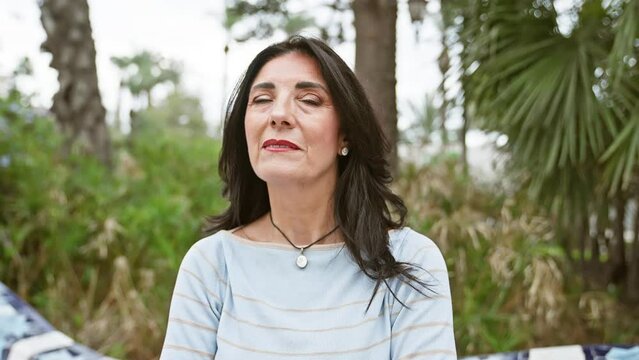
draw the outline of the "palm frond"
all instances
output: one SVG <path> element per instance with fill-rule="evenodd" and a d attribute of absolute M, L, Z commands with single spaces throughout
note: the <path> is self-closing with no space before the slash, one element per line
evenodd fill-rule
<path fill-rule="evenodd" d="M 636 55 L 636 43 L 639 38 L 639 0 L 628 0 L 630 1 L 621 2 L 623 9 L 608 9 L 614 13 L 619 12 L 622 14 L 615 21 L 612 27 L 615 34 L 612 48 L 609 55 L 609 64 L 612 75 L 613 84 L 618 86 L 625 70 L 628 66 L 628 60 L 633 53 Z M 610 7 L 615 6 L 616 2 L 611 2 Z"/>

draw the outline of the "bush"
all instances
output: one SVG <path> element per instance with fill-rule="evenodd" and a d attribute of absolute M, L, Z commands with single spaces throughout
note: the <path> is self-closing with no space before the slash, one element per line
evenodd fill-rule
<path fill-rule="evenodd" d="M 440 156 L 425 166 L 419 168 L 406 164 L 396 186 L 410 210 L 409 225 L 429 236 L 439 245 L 447 261 L 451 283 L 458 354 L 465 355 L 519 350 L 536 347 L 572 344 L 613 343 L 639 343 L 639 325 L 634 321 L 639 315 L 636 309 L 629 309 L 619 302 L 616 293 L 586 291 L 556 240 L 553 224 L 536 203 L 524 194 L 504 190 L 510 187 L 499 184 L 483 184 L 460 173 L 455 158 Z"/>
<path fill-rule="evenodd" d="M 165 130 L 139 131 L 131 142 L 115 134 L 116 167 L 111 171 L 76 148 L 68 158 L 63 158 L 59 151 L 62 140 L 52 119 L 32 113 L 19 93 L 0 99 L 0 200 L 0 279 L 31 303 L 58 328 L 90 346 L 114 356 L 149 359 L 158 355 L 163 335 L 170 297 L 180 260 L 191 244 L 200 237 L 200 228 L 204 216 L 219 211 L 227 205 L 220 195 L 221 187 L 217 172 L 218 142 L 201 133 Z"/>
<path fill-rule="evenodd" d="M 59 152 L 62 140 L 52 119 L 34 114 L 21 94 L 14 92 L 0 101 L 0 279 L 35 306 L 53 325 L 85 344 L 114 357 L 146 359 L 157 358 L 163 338 L 170 298 L 180 260 L 199 235 L 203 216 L 221 211 L 227 204 L 220 196 L 221 184 L 217 174 L 218 142 L 192 129 L 179 129 L 180 123 L 151 124 L 153 111 L 139 115 L 147 123 L 129 137 L 114 133 L 115 169 L 107 169 L 77 148 L 65 159 Z M 460 355 L 506 351 L 541 346 L 582 343 L 639 343 L 638 310 L 622 307 L 614 292 L 585 292 L 555 240 L 552 225 L 535 203 L 521 194 L 507 192 L 504 187 L 482 184 L 457 172 L 455 157 L 443 156 L 420 168 L 406 163 L 395 189 L 408 203 L 411 227 L 432 237 L 442 249 L 450 270 L 458 351 Z"/>

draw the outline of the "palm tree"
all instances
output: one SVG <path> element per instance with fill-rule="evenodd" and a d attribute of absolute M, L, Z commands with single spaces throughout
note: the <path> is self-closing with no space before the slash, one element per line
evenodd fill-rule
<path fill-rule="evenodd" d="M 53 99 L 52 111 L 66 137 L 65 152 L 69 152 L 72 145 L 79 139 L 85 139 L 84 144 L 100 161 L 109 166 L 111 162 L 111 145 L 105 119 L 106 111 L 102 104 L 98 84 L 96 65 L 96 55 L 89 15 L 89 8 L 86 0 L 57 1 L 53 0 L 40 0 L 41 19 L 47 38 L 41 47 L 52 54 L 51 65 L 58 73 L 59 88 Z"/>
<path fill-rule="evenodd" d="M 116 117 L 116 123 L 119 128 L 119 119 L 121 108 L 121 104 L 122 92 L 126 89 L 134 98 L 145 99 L 145 108 L 150 108 L 154 105 L 152 94 L 153 89 L 159 85 L 165 83 L 169 83 L 173 85 L 174 89 L 179 85 L 181 78 L 181 70 L 179 65 L 164 58 L 159 55 L 147 51 L 143 51 L 131 57 L 112 57 L 111 60 L 120 70 L 122 74 Z M 135 131 L 137 125 L 136 122 L 135 113 L 142 109 L 132 110 L 131 108 L 130 115 L 131 134 Z"/>
<path fill-rule="evenodd" d="M 131 57 L 112 57 L 111 60 L 121 71 L 123 75 L 121 85 L 127 88 L 133 96 L 144 98 L 146 102 L 146 107 L 153 107 L 152 90 L 157 86 L 163 83 L 170 83 L 175 86 L 179 84 L 181 76 L 181 71 L 177 63 L 166 60 L 161 56 L 147 51 L 143 51 Z"/>
<path fill-rule="evenodd" d="M 576 264 L 576 252 L 584 279 L 588 285 L 603 287 L 613 282 L 623 288 L 626 299 L 639 302 L 639 211 L 635 211 L 639 198 L 639 77 L 639 0 L 599 1 L 587 0 L 570 10 L 575 20 L 570 31 L 559 31 L 558 14 L 551 1 L 496 0 L 487 2 L 452 0 L 441 4 L 461 20 L 452 25 L 462 49 L 460 56 L 465 115 L 480 128 L 505 134 L 509 138 L 505 150 L 510 154 L 510 168 L 525 176 L 528 190 L 550 209 L 556 224 L 556 232 L 569 258 Z"/>

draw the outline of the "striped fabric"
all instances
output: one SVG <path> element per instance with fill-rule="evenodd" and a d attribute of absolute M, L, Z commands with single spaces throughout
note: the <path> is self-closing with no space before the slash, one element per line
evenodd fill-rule
<path fill-rule="evenodd" d="M 431 291 L 423 295 L 396 279 L 388 282 L 396 296 L 409 307 L 402 307 L 384 285 L 380 287 L 368 311 L 366 307 L 374 288 L 374 282 L 363 274 L 351 258 L 343 244 L 316 245 L 305 251 L 308 261 L 306 269 L 299 269 L 295 263 L 298 251 L 286 245 L 249 241 L 224 230 L 195 243 L 185 256 L 179 271 L 172 300 L 167 331 L 161 359 L 215 359 L 219 360 L 286 359 L 346 359 L 350 360 L 395 359 L 456 359 L 450 291 L 446 265 L 440 251 L 430 239 L 408 228 L 390 231 L 391 248 L 396 260 L 413 263 L 422 268 L 414 273 L 427 282 Z"/>

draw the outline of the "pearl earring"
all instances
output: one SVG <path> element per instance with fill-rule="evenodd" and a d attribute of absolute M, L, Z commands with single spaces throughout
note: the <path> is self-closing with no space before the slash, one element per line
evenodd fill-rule
<path fill-rule="evenodd" d="M 347 148 L 346 146 L 341 149 L 340 154 L 343 156 L 347 156 L 349 152 L 348 146 Z"/>

